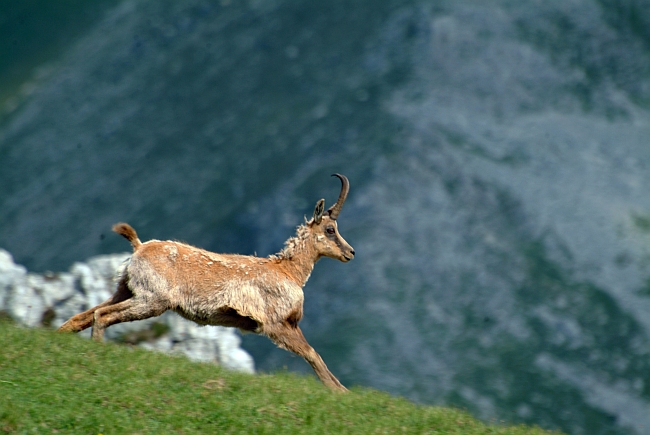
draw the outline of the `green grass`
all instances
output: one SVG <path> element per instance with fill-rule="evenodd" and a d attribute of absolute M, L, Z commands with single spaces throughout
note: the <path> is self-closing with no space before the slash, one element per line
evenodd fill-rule
<path fill-rule="evenodd" d="M 284 373 L 269 375 L 249 375 L 225 371 L 213 365 L 190 362 L 186 359 L 113 344 L 98 344 L 69 334 L 58 334 L 49 330 L 25 329 L 5 321 L 0 321 L 0 433 L 123 434 L 177 434 L 245 433 L 249 434 L 304 433 L 368 433 L 487 434 L 546 434 L 541 429 L 523 426 L 487 426 L 460 410 L 415 405 L 409 401 L 370 389 L 354 388 L 350 394 L 331 393 L 313 378 Z"/>

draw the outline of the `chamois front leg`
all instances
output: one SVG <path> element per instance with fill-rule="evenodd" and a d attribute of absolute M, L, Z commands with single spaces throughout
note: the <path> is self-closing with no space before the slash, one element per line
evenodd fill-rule
<path fill-rule="evenodd" d="M 344 392 L 349 391 L 340 382 L 329 370 L 321 357 L 308 343 L 298 326 L 283 324 L 270 326 L 265 326 L 265 333 L 275 344 L 300 356 L 306 360 L 312 367 L 323 384 L 335 391 Z"/>

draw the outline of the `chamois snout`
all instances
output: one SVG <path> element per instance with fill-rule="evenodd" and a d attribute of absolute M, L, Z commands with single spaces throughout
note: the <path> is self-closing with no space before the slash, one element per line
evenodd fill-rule
<path fill-rule="evenodd" d="M 343 250 L 343 262 L 347 262 L 352 260 L 355 256 L 355 250 L 349 245 L 347 245 L 346 249 Z"/>

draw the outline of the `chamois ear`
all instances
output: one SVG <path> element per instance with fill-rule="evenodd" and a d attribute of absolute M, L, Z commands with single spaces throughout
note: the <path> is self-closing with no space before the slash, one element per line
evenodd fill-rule
<path fill-rule="evenodd" d="M 325 204 L 325 200 L 321 198 L 317 203 L 315 207 L 313 218 L 313 219 L 316 224 L 320 224 L 323 216 Z"/>

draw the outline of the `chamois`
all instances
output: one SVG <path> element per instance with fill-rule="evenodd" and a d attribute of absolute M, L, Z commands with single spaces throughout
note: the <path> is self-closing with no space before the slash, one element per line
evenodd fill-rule
<path fill-rule="evenodd" d="M 116 292 L 106 301 L 69 319 L 60 327 L 58 331 L 78 332 L 92 326 L 92 339 L 101 342 L 106 328 L 117 323 L 139 320 L 158 316 L 170 309 L 184 317 L 202 325 L 219 325 L 238 328 L 243 331 L 265 335 L 277 345 L 302 357 L 310 364 L 321 381 L 329 388 L 340 391 L 348 391 L 329 370 L 320 356 L 307 342 L 298 324 L 303 315 L 304 287 L 317 261 L 324 256 L 347 262 L 354 258 L 355 251 L 338 232 L 337 219 L 349 191 L 349 181 L 344 175 L 332 174 L 341 180 L 342 188 L 337 202 L 325 212 L 323 199 L 318 201 L 311 219 L 298 227 L 296 236 L 288 239 L 280 252 L 265 258 L 233 254 L 218 254 L 179 242 L 152 240 L 142 243 L 133 228 L 124 222 L 113 225 L 113 230 L 130 241 L 134 251 L 119 279 Z"/>

